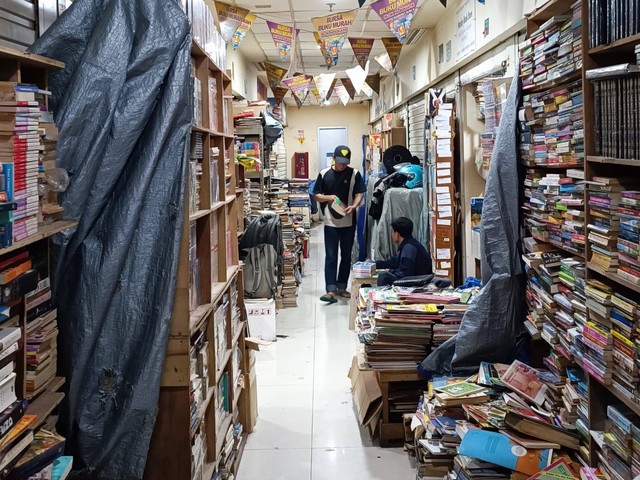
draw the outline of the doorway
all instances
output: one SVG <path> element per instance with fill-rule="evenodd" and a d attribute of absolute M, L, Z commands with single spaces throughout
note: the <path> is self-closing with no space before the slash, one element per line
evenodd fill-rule
<path fill-rule="evenodd" d="M 319 172 L 330 166 L 335 148 L 340 145 L 348 145 L 348 133 L 346 125 L 341 127 L 318 127 L 318 171 Z"/>

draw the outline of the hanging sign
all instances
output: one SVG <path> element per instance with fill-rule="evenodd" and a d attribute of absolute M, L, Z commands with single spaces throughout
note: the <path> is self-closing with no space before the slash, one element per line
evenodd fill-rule
<path fill-rule="evenodd" d="M 373 97 L 373 90 L 370 86 L 365 83 L 362 88 L 362 92 L 368 99 L 372 99 Z"/>
<path fill-rule="evenodd" d="M 447 4 L 447 0 L 440 0 L 440 2 L 446 9 Z"/>
<path fill-rule="evenodd" d="M 375 40 L 371 38 L 351 38 L 350 36 L 349 41 L 355 56 L 360 66 L 364 69 L 368 60 L 371 51 Z"/>
<path fill-rule="evenodd" d="M 334 90 L 336 94 L 339 98 L 340 100 L 343 104 L 345 106 L 348 104 L 349 100 L 349 94 L 346 89 L 343 85 L 339 85 L 341 86 L 336 86 Z"/>
<path fill-rule="evenodd" d="M 291 49 L 295 32 L 293 28 L 289 26 L 275 23 L 267 20 L 267 25 L 271 34 L 274 43 L 278 50 L 281 60 L 286 61 L 291 51 Z"/>
<path fill-rule="evenodd" d="M 348 34 L 349 29 L 353 23 L 357 14 L 357 10 L 335 13 L 322 17 L 316 17 L 311 19 L 321 39 L 324 43 L 325 48 L 334 65 L 337 65 L 340 52 Z"/>
<path fill-rule="evenodd" d="M 367 76 L 365 81 L 367 86 L 371 88 L 375 93 L 379 94 L 380 90 L 380 84 L 381 78 L 379 73 L 378 73 Z"/>
<path fill-rule="evenodd" d="M 391 64 L 393 73 L 396 74 L 396 68 L 403 45 L 403 44 L 394 37 L 386 37 L 381 39 L 384 45 L 389 57 Z"/>
<path fill-rule="evenodd" d="M 333 93 L 334 93 L 337 81 L 337 78 L 334 77 L 333 82 L 332 80 L 331 85 L 327 93 L 326 99 L 327 103 L 329 99 Z"/>
<path fill-rule="evenodd" d="M 342 84 L 348 93 L 351 100 L 353 100 L 355 97 L 356 92 L 353 84 L 349 78 L 342 78 L 341 80 Z"/>
<path fill-rule="evenodd" d="M 367 0 L 358 0 L 359 4 L 359 7 L 362 7 L 366 1 Z"/>
<path fill-rule="evenodd" d="M 336 74 L 334 73 L 328 73 L 326 74 L 321 74 L 314 77 L 315 86 L 319 93 L 319 96 L 323 99 L 327 99 L 331 94 Z"/>
<path fill-rule="evenodd" d="M 318 104 L 322 105 L 322 100 L 323 100 L 317 88 L 313 88 L 315 89 L 311 89 L 311 92 L 315 98 L 318 103 Z"/>
<path fill-rule="evenodd" d="M 460 60 L 475 50 L 476 42 L 475 0 L 463 0 L 459 5 L 456 11 L 457 45 L 456 60 Z"/>
<path fill-rule="evenodd" d="M 255 15 L 249 12 L 245 17 L 240 25 L 237 29 L 233 36 L 233 49 L 236 50 L 240 45 L 251 28 L 254 21 L 255 21 L 256 17 Z"/>
<path fill-rule="evenodd" d="M 268 84 L 272 89 L 280 86 L 281 81 L 284 77 L 287 71 L 285 69 L 270 63 L 264 63 L 265 70 L 267 75 Z"/>
<path fill-rule="evenodd" d="M 320 48 L 321 53 L 324 59 L 328 69 L 332 66 L 334 65 L 333 61 L 331 57 L 328 53 L 325 46 L 324 42 L 321 38 L 319 33 L 316 31 L 313 32 L 315 40 Z"/>
<path fill-rule="evenodd" d="M 291 49 L 290 62 L 289 67 L 284 77 L 285 78 L 289 78 L 295 75 L 298 75 L 298 72 L 295 71 L 298 65 L 298 59 L 297 57 L 298 53 L 298 49 L 296 45 L 298 39 L 299 31 L 297 28 L 293 33 L 293 36 L 291 45 Z"/>
<path fill-rule="evenodd" d="M 283 80 L 282 83 L 290 89 L 299 108 L 300 108 L 306 99 L 309 93 L 309 88 L 313 77 L 308 75 L 296 75 L 294 76 Z"/>
<path fill-rule="evenodd" d="M 408 37 L 409 32 L 417 4 L 417 0 L 378 0 L 370 5 L 378 15 L 401 43 L 404 43 Z"/>
<path fill-rule="evenodd" d="M 289 91 L 289 89 L 285 87 L 271 87 L 274 95 L 274 97 L 277 103 L 281 103 L 284 98 Z"/>
<path fill-rule="evenodd" d="M 374 57 L 377 62 L 378 62 L 380 66 L 389 72 L 394 74 L 395 75 L 396 73 L 391 62 L 391 60 L 388 53 L 384 52 L 384 53 L 378 55 Z"/>
<path fill-rule="evenodd" d="M 218 16 L 218 20 L 220 33 L 225 42 L 229 42 L 233 37 L 235 33 L 242 23 L 245 18 L 250 12 L 248 10 L 223 3 L 215 2 L 216 11 Z"/>
<path fill-rule="evenodd" d="M 359 65 L 353 68 L 349 69 L 345 71 L 347 75 L 351 81 L 356 92 L 356 94 L 360 94 L 365 83 L 368 74 L 369 68 L 369 62 L 367 62 L 364 69 Z"/>

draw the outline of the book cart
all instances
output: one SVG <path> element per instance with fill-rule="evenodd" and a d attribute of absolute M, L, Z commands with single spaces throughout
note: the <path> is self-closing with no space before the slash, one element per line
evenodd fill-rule
<path fill-rule="evenodd" d="M 589 70 L 628 62 L 635 65 L 634 47 L 640 40 L 640 36 L 629 27 L 626 37 L 623 22 L 602 23 L 622 2 L 606 2 L 599 0 L 551 0 L 528 17 L 527 39 L 545 37 L 547 42 L 556 26 L 562 38 L 569 39 L 555 59 L 547 57 L 546 72 L 556 71 L 559 76 L 539 78 L 541 61 L 533 62 L 533 70 L 520 72 L 523 83 L 521 112 L 521 150 L 525 173 L 525 201 L 523 209 L 525 237 L 523 242 L 528 278 L 527 294 L 528 314 L 527 327 L 543 353 L 545 366 L 565 373 L 575 365 L 582 370 L 585 380 L 579 381 L 569 375 L 566 380 L 579 395 L 567 413 L 576 419 L 582 443 L 575 457 L 585 465 L 599 467 L 606 477 L 614 479 L 633 478 L 640 467 L 639 435 L 640 417 L 640 393 L 638 381 L 638 304 L 640 300 L 640 281 L 634 281 L 625 271 L 636 268 L 638 239 L 630 243 L 620 241 L 627 233 L 623 227 L 626 218 L 620 215 L 621 191 L 639 189 L 638 176 L 640 161 L 629 155 L 622 140 L 603 151 L 603 143 L 608 129 L 626 139 L 632 136 L 633 112 L 638 112 L 637 92 L 626 108 L 606 119 L 594 93 L 594 82 L 586 76 Z M 520 49 L 521 67 L 534 57 L 534 48 L 526 50 L 524 43 Z M 615 90 L 615 79 L 611 96 L 620 99 L 626 94 Z M 555 133 L 557 143 L 548 141 L 550 132 Z M 565 48 L 571 40 L 568 30 L 572 30 L 572 49 Z M 544 116 L 535 111 L 543 102 Z M 571 302 L 563 305 L 557 294 Z M 566 68 L 570 57 L 575 68 Z M 612 408 L 627 418 L 621 420 Z M 618 433 L 628 427 L 628 431 L 620 437 Z M 592 432 L 605 432 L 603 437 Z M 556 115 L 560 121 L 553 126 Z M 559 273 L 560 282 L 553 278 Z"/>
<path fill-rule="evenodd" d="M 245 354 L 245 334 L 246 320 L 237 237 L 243 206 L 235 162 L 232 105 L 231 78 L 201 46 L 194 38 L 192 49 L 192 63 L 195 102 L 191 144 L 190 176 L 180 257 L 178 279 L 173 317 L 163 373 L 158 415 L 147 461 L 145 478 L 210 479 L 218 469 L 236 474 L 251 426 L 247 424 L 249 374 Z"/>

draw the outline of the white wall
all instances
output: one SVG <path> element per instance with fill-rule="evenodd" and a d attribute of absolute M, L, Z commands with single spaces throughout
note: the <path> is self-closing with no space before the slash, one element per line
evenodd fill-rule
<path fill-rule="evenodd" d="M 250 62 L 249 63 L 240 50 L 233 50 L 232 46 L 229 46 L 227 52 L 227 67 L 231 70 L 232 84 L 233 91 L 237 94 L 248 100 L 257 100 L 257 71 Z"/>
<path fill-rule="evenodd" d="M 364 104 L 349 104 L 345 107 L 341 105 L 333 105 L 325 107 L 304 105 L 299 111 L 296 107 L 288 107 L 287 112 L 288 125 L 285 129 L 284 135 L 287 158 L 287 174 L 291 177 L 291 159 L 294 152 L 309 152 L 309 170 L 311 178 L 315 178 L 318 173 L 317 148 L 318 148 L 317 137 L 318 127 L 341 126 L 348 126 L 349 145 L 353 153 L 352 165 L 360 165 L 362 158 L 361 150 L 362 136 L 369 132 L 368 119 L 368 107 Z M 301 129 L 305 131 L 305 142 L 301 145 L 298 140 L 298 131 Z"/>

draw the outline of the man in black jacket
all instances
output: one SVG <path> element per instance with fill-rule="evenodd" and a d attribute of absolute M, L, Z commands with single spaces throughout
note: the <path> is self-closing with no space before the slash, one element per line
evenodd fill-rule
<path fill-rule="evenodd" d="M 385 286 L 392 285 L 395 281 L 405 277 L 424 275 L 433 273 L 432 268 L 432 260 L 430 255 L 424 246 L 412 236 L 414 224 L 409 218 L 403 217 L 399 217 L 394 220 L 391 225 L 392 232 L 391 233 L 393 241 L 399 245 L 397 257 L 390 260 L 382 260 L 376 262 L 376 268 L 381 269 L 388 269 L 388 272 L 379 272 L 377 286 Z"/>

